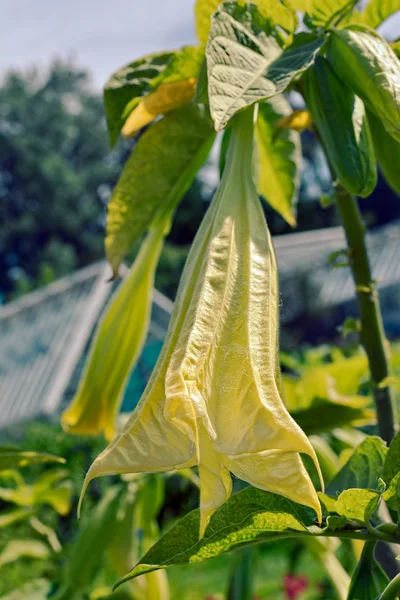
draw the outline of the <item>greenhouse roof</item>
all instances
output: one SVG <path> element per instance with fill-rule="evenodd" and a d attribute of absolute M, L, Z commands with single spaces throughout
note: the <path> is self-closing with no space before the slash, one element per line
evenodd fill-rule
<path fill-rule="evenodd" d="M 57 410 L 65 396 L 71 394 L 71 382 L 78 379 L 82 366 L 85 353 L 95 325 L 114 286 L 110 281 L 110 268 L 104 261 L 92 265 L 0 308 L 0 428 L 42 414 L 51 414 Z M 154 289 L 151 323 L 147 343 L 150 347 L 158 347 L 164 338 L 167 329 L 172 302 Z"/>

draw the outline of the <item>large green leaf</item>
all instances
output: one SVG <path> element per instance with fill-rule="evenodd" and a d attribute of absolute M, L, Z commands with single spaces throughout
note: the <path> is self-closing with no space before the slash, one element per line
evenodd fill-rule
<path fill-rule="evenodd" d="M 399 0 L 369 0 L 363 11 L 355 11 L 349 16 L 348 21 L 354 23 L 358 23 L 366 25 L 374 29 L 378 27 L 385 20 L 400 9 Z"/>
<path fill-rule="evenodd" d="M 153 570 L 170 566 L 201 561 L 252 543 L 270 541 L 288 537 L 322 532 L 323 531 L 314 525 L 316 515 L 313 511 L 279 496 L 250 487 L 232 496 L 212 517 L 203 539 L 199 539 L 198 535 L 200 520 L 200 513 L 198 509 L 185 516 L 156 543 L 146 554 L 139 563 L 121 582 Z"/>
<path fill-rule="evenodd" d="M 292 33 L 296 30 L 297 24 L 297 18 L 295 12 L 287 5 L 279 0 L 254 0 L 251 4 L 256 4 L 259 10 L 268 20 L 272 26 L 276 25 L 288 33 Z M 220 0 L 197 0 L 195 8 L 196 24 L 197 35 L 201 43 L 204 44 L 207 42 L 211 24 L 211 16 L 217 9 L 220 4 Z"/>
<path fill-rule="evenodd" d="M 114 73 L 107 82 L 104 89 L 104 103 L 111 147 L 113 147 L 126 120 L 141 98 L 149 92 L 151 82 L 161 74 L 166 67 L 173 55 L 172 51 L 147 56 L 137 60 L 123 67 Z"/>
<path fill-rule="evenodd" d="M 65 463 L 65 459 L 53 455 L 29 451 L 25 451 L 12 447 L 2 446 L 0 449 L 0 471 L 8 470 L 18 468 L 20 468 L 34 464 L 40 464 L 53 462 L 58 463 Z"/>
<path fill-rule="evenodd" d="M 140 238 L 157 216 L 171 212 L 185 193 L 194 179 L 197 172 L 205 161 L 214 139 L 213 129 L 210 121 L 201 108 L 194 105 L 187 105 L 170 113 L 149 128 L 140 138 L 126 164 L 114 191 L 108 207 L 106 249 L 108 259 L 116 273 L 124 256 Z"/>
<path fill-rule="evenodd" d="M 335 71 L 342 80 L 356 95 L 360 97 L 368 108 L 378 116 L 386 130 L 391 136 L 400 141 L 400 62 L 391 48 L 383 38 L 370 28 L 360 25 L 352 25 L 344 29 L 332 31 L 329 39 L 328 50 L 328 56 Z"/>
<path fill-rule="evenodd" d="M 307 104 L 330 163 L 337 178 L 350 193 L 364 197 L 369 196 L 375 188 L 377 181 L 377 171 L 374 147 L 364 104 L 338 77 L 329 63 L 325 58 L 317 57 L 315 63 L 307 72 L 304 77 L 304 91 Z"/>
<path fill-rule="evenodd" d="M 376 157 L 380 168 L 386 181 L 393 191 L 400 196 L 400 142 L 395 139 L 387 133 L 380 120 L 373 113 L 369 112 L 368 119 L 374 144 Z"/>
<path fill-rule="evenodd" d="M 324 43 L 324 36 L 318 37 L 302 34 L 282 53 L 281 48 L 266 20 L 254 5 L 244 5 L 233 2 L 224 2 L 213 16 L 209 39 L 206 51 L 210 108 L 216 131 L 222 130 L 236 112 L 260 100 L 270 98 L 286 90 L 294 78 L 310 66 Z"/>
<path fill-rule="evenodd" d="M 277 125 L 280 120 L 291 113 L 291 107 L 285 98 L 280 95 L 267 101 L 260 103 L 256 128 L 256 149 L 258 177 L 258 191 L 277 212 L 292 226 L 296 224 L 296 207 L 300 182 L 302 153 L 299 133 L 291 129 L 285 129 L 277 131 Z"/>
<path fill-rule="evenodd" d="M 342 468 L 329 483 L 326 490 L 327 494 L 333 496 L 350 488 L 359 488 L 376 490 L 379 486 L 379 479 L 382 478 L 384 464 L 387 452 L 387 448 L 383 440 L 377 437 L 371 436 L 364 441 L 358 446 L 344 466 Z"/>

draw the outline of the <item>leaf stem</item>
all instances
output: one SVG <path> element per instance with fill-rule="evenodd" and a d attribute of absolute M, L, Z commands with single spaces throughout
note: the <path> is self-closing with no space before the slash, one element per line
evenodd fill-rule
<path fill-rule="evenodd" d="M 365 228 L 356 199 L 340 185 L 336 185 L 336 200 L 348 244 L 351 269 L 356 287 L 357 301 L 361 322 L 361 341 L 367 354 L 371 378 L 374 385 L 373 392 L 376 406 L 379 435 L 389 444 L 394 436 L 397 423 L 393 389 L 385 383 L 390 375 L 390 363 L 388 353 L 387 341 L 385 337 L 378 295 L 371 273 L 365 239 Z"/>
<path fill-rule="evenodd" d="M 394 600 L 398 598 L 400 594 L 400 574 L 398 574 L 388 585 L 385 589 L 383 593 L 380 595 L 378 600 Z"/>

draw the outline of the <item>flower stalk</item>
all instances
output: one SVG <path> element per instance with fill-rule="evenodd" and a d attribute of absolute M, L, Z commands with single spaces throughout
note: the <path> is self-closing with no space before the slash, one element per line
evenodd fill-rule
<path fill-rule="evenodd" d="M 368 358 L 370 372 L 373 385 L 373 392 L 376 408 L 379 434 L 389 445 L 396 432 L 397 418 L 395 404 L 394 392 L 390 384 L 390 360 L 388 344 L 384 331 L 378 293 L 372 277 L 365 240 L 365 228 L 356 199 L 339 184 L 336 195 L 337 204 L 347 240 L 350 264 L 356 288 L 357 301 L 361 323 L 361 340 Z"/>

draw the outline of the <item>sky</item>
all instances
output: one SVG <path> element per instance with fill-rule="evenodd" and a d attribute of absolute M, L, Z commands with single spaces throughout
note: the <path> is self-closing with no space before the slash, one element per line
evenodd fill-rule
<path fill-rule="evenodd" d="M 193 8 L 195 0 L 0 0 L 0 12 L 2 27 L 0 62 L 0 79 L 8 69 L 35 66 L 47 67 L 53 58 L 71 58 L 79 66 L 88 68 L 92 74 L 93 87 L 100 90 L 112 72 L 127 63 L 148 53 L 172 49 L 195 42 Z M 386 24 L 384 32 L 393 38 L 400 33 L 400 18 L 396 17 Z"/>
<path fill-rule="evenodd" d="M 8 69 L 35 66 L 47 67 L 53 58 L 72 58 L 77 65 L 88 68 L 91 72 L 94 87 L 100 90 L 111 73 L 123 65 L 147 53 L 172 49 L 195 42 L 193 8 L 194 0 L 0 0 L 0 11 L 2 26 L 0 61 L 0 78 Z"/>

